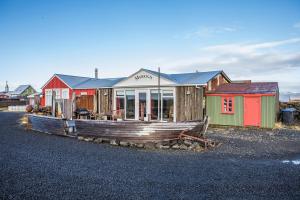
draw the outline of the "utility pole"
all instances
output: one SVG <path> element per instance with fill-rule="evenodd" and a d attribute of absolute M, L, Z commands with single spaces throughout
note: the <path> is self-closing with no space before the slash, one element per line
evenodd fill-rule
<path fill-rule="evenodd" d="M 162 118 L 161 115 L 161 105 L 160 107 L 161 102 L 161 98 L 160 85 L 160 67 L 158 67 L 158 119 L 160 122 Z"/>

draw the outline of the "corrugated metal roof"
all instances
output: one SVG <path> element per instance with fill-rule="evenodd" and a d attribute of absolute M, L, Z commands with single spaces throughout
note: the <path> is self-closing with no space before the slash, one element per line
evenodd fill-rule
<path fill-rule="evenodd" d="M 12 94 L 16 95 L 20 95 L 21 94 L 29 87 L 31 86 L 29 85 L 21 85 L 17 87 L 12 93 Z"/>
<path fill-rule="evenodd" d="M 160 73 L 161 77 L 163 77 L 172 81 L 176 83 L 177 84 L 197 84 L 202 85 L 200 84 L 205 84 L 214 77 L 223 72 L 220 70 L 218 71 L 199 72 L 189 73 L 170 74 Z M 146 69 L 142 69 L 156 75 L 158 75 L 158 73 L 159 72 Z"/>
<path fill-rule="evenodd" d="M 70 75 L 58 74 L 54 74 L 66 83 L 69 87 L 73 88 L 80 83 L 84 82 L 92 78 L 86 77 L 74 76 Z"/>
<path fill-rule="evenodd" d="M 223 94 L 221 93 L 234 94 L 259 94 L 272 93 L 276 93 L 278 89 L 278 83 L 276 82 L 254 82 L 250 83 L 229 83 L 221 85 L 214 90 L 214 91 L 208 93 L 218 93 Z"/>
<path fill-rule="evenodd" d="M 73 88 L 77 89 L 75 88 L 80 89 L 96 88 L 107 87 L 111 87 L 121 80 L 125 79 L 123 78 L 115 78 L 99 79 L 91 78 L 91 79 L 82 83 L 80 83 Z"/>
<path fill-rule="evenodd" d="M 86 77 L 75 76 L 59 74 L 56 74 L 56 76 L 57 76 L 62 80 L 69 86 L 74 89 L 83 89 L 96 88 L 107 87 L 111 87 L 119 81 L 123 79 L 124 78 L 112 78 L 98 79 Z"/>
<path fill-rule="evenodd" d="M 74 89 L 84 89 L 93 88 L 112 87 L 117 83 L 122 80 L 126 79 L 128 77 L 114 78 L 106 78 L 102 79 L 98 78 L 98 79 L 86 77 L 75 76 L 60 74 L 54 74 L 57 76 L 62 80 L 69 86 Z M 161 73 L 160 75 L 164 78 L 174 82 L 177 84 L 183 85 L 190 84 L 205 84 L 211 79 L 215 76 L 220 73 L 222 73 L 222 71 L 211 71 L 207 72 L 199 72 L 189 73 L 173 74 L 169 74 Z M 146 69 L 140 69 L 153 74 L 158 76 L 158 72 Z"/>

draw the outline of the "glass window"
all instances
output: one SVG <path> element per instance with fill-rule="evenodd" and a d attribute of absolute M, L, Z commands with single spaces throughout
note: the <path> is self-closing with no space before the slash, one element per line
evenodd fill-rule
<path fill-rule="evenodd" d="M 134 91 L 126 91 L 126 119 L 135 119 L 135 95 Z"/>
<path fill-rule="evenodd" d="M 56 97 L 55 95 L 55 99 L 61 99 L 61 93 L 60 89 L 54 89 Z"/>
<path fill-rule="evenodd" d="M 222 113 L 227 113 L 231 114 L 234 113 L 234 97 L 222 97 Z"/>
<path fill-rule="evenodd" d="M 116 92 L 116 96 L 124 96 L 124 91 L 122 90 L 117 90 Z"/>
<path fill-rule="evenodd" d="M 69 99 L 69 90 L 67 87 L 66 89 L 62 89 L 62 99 Z"/>
<path fill-rule="evenodd" d="M 152 93 L 151 91 L 151 120 L 158 120 L 158 93 Z"/>
<path fill-rule="evenodd" d="M 147 103 L 146 96 L 147 96 L 145 92 L 140 92 L 139 95 L 139 119 L 141 120 L 145 120 L 143 119 L 147 116 L 146 109 L 146 104 L 147 106 L 146 101 Z"/>
<path fill-rule="evenodd" d="M 163 107 L 162 105 L 163 110 L 162 114 L 163 116 L 163 120 L 168 121 L 173 121 L 174 114 L 173 112 L 174 104 L 173 97 L 163 97 Z"/>
<path fill-rule="evenodd" d="M 173 97 L 173 91 L 171 90 L 164 90 L 163 92 L 163 96 L 169 97 Z"/>
<path fill-rule="evenodd" d="M 124 91 L 122 90 L 118 90 L 120 91 L 116 91 L 116 114 L 119 115 L 123 113 L 124 111 L 125 106 Z"/>
<path fill-rule="evenodd" d="M 52 106 L 52 90 L 50 89 L 46 89 L 45 92 L 45 105 L 48 106 Z"/>
<path fill-rule="evenodd" d="M 116 109 L 117 113 L 122 112 L 124 109 L 124 96 L 117 96 L 116 99 Z"/>

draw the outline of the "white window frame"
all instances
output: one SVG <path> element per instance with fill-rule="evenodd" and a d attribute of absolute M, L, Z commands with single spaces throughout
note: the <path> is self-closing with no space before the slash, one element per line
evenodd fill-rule
<path fill-rule="evenodd" d="M 45 106 L 52 106 L 52 89 L 45 89 Z"/>
<path fill-rule="evenodd" d="M 69 89 L 67 88 L 65 88 L 61 90 L 61 98 L 64 99 L 69 99 Z"/>
<path fill-rule="evenodd" d="M 61 90 L 56 88 L 52 90 L 55 91 L 55 99 L 61 99 Z"/>
<path fill-rule="evenodd" d="M 136 108 L 138 108 L 139 99 L 139 92 L 146 92 L 147 96 L 147 107 L 146 112 L 147 110 L 147 117 L 149 113 L 150 115 L 151 113 L 151 93 L 156 93 L 158 92 L 157 87 L 150 87 L 144 88 L 146 87 L 133 88 L 130 87 L 126 88 L 114 88 L 113 94 L 114 92 L 113 103 L 113 109 L 116 110 L 116 102 L 117 92 L 120 92 L 124 94 L 124 104 L 125 120 L 138 120 L 138 109 L 136 109 L 135 113 L 135 119 L 127 119 L 126 116 L 126 106 L 127 108 L 126 96 L 125 94 L 127 90 L 134 90 L 135 92 L 135 100 Z M 176 96 L 176 88 L 174 87 L 162 87 L 160 91 L 161 92 L 160 99 L 161 106 L 160 107 L 160 112 L 162 115 L 163 108 L 162 104 L 164 96 L 165 97 L 173 97 L 173 109 L 174 117 L 173 121 L 176 122 Z M 154 120 L 152 121 L 156 121 L 158 120 Z M 164 120 L 159 120 L 162 121 Z"/>

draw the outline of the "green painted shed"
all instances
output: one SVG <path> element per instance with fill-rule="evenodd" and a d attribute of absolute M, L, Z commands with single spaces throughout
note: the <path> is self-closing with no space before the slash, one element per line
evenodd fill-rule
<path fill-rule="evenodd" d="M 274 82 L 246 82 L 244 83 L 229 83 L 221 85 L 211 92 L 206 93 L 206 113 L 210 119 L 210 124 L 218 125 L 239 126 L 250 126 L 266 128 L 273 128 L 277 119 L 277 116 L 279 112 L 279 94 L 278 83 Z"/>

